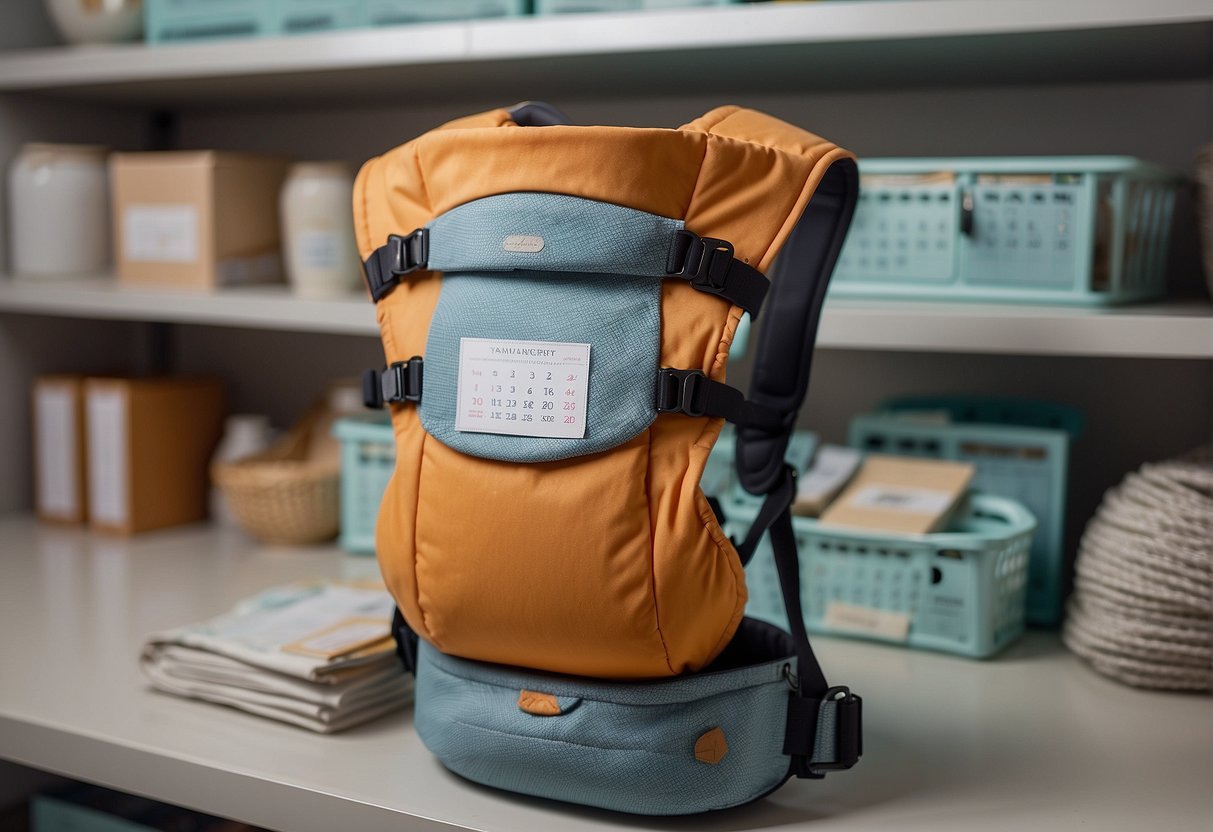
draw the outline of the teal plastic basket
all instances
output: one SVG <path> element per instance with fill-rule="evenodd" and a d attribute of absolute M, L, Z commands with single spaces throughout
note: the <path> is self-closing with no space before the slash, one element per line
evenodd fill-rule
<path fill-rule="evenodd" d="M 1039 626 L 1056 626 L 1061 620 L 1066 582 L 1065 523 L 1070 443 L 1083 432 L 1084 416 L 1073 408 L 1051 403 L 1012 399 L 957 397 L 908 397 L 887 401 L 877 413 L 856 416 L 850 426 L 848 444 L 865 451 L 970 462 L 975 466 L 973 487 L 983 493 L 1013 498 L 1028 507 L 1039 523 L 1031 548 L 1026 613 L 1027 623 Z M 946 423 L 906 417 L 910 414 L 941 414 Z"/>
<path fill-rule="evenodd" d="M 369 23 L 376 26 L 423 23 L 483 18 L 512 17 L 527 14 L 530 9 L 530 0 L 368 0 L 367 5 Z"/>
<path fill-rule="evenodd" d="M 386 416 L 370 415 L 341 419 L 334 424 L 333 435 L 341 441 L 341 522 L 339 542 L 344 550 L 357 554 L 374 554 L 376 524 L 380 505 L 389 480 L 395 467 L 395 447 L 392 427 Z"/>
<path fill-rule="evenodd" d="M 730 5 L 744 0 L 535 0 L 535 14 L 610 12 L 666 9 L 692 7 L 704 7 Z"/>
<path fill-rule="evenodd" d="M 820 526 L 816 520 L 795 516 L 792 523 L 799 548 L 802 603 L 806 626 L 812 632 L 861 637 L 977 658 L 991 657 L 1023 632 L 1028 557 L 1035 520 L 1027 509 L 1015 500 L 973 493 L 946 532 L 914 536 Z M 787 624 L 768 534 L 746 568 L 749 597 L 746 614 L 783 626 Z M 727 534 L 742 540 L 757 513 L 756 505 L 731 501 L 724 505 Z"/>
<path fill-rule="evenodd" d="M 1089 156 L 1081 157 L 1039 157 L 860 160 L 862 193 L 830 286 L 832 298 L 892 298 L 1064 303 L 1095 305 L 1136 301 L 1161 296 L 1166 288 L 1166 259 L 1176 194 L 1182 180 L 1177 174 L 1129 157 Z"/>
<path fill-rule="evenodd" d="M 144 0 L 145 36 L 148 43 L 166 43 L 195 40 L 306 33 L 363 26 L 367 25 L 367 0 Z"/>

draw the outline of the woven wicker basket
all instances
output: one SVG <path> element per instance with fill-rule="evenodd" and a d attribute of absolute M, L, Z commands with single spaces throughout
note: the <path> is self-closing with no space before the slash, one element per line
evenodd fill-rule
<path fill-rule="evenodd" d="M 235 461 L 216 463 L 211 467 L 211 474 L 237 521 L 249 534 L 268 543 L 296 545 L 319 542 L 333 538 L 338 533 L 340 509 L 340 458 L 327 434 L 332 418 L 324 409 L 315 408 L 279 442 L 267 451 Z"/>

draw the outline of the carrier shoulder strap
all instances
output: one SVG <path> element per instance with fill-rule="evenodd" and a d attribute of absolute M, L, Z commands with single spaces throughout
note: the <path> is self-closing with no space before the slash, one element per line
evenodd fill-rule
<path fill-rule="evenodd" d="M 858 196 L 858 169 L 852 156 L 822 138 L 764 114 L 735 107 L 720 107 L 685 127 L 750 142 L 816 160 L 804 185 L 790 224 L 772 241 L 770 250 L 780 252 L 772 267 L 768 266 L 769 254 L 758 264 L 772 279 L 755 351 L 749 401 L 779 413 L 783 419 L 776 429 L 753 425 L 738 426 L 735 459 L 741 484 L 749 493 L 766 494 L 777 486 L 796 416 L 807 392 L 819 318 L 828 282 L 849 227 Z"/>
<path fill-rule="evenodd" d="M 846 688 L 829 686 L 810 645 L 801 607 L 798 551 L 789 510 L 795 495 L 795 471 L 783 461 L 808 385 L 818 324 L 828 283 L 847 232 L 858 197 L 858 169 L 852 156 L 816 136 L 757 112 L 722 107 L 688 126 L 816 159 L 797 206 L 800 215 L 771 244 L 781 254 L 768 271 L 772 281 L 755 354 L 749 401 L 755 407 L 780 415 L 775 424 L 754 422 L 737 425 L 736 460 L 739 482 L 750 493 L 768 495 L 744 541 L 736 547 L 744 565 L 752 556 L 764 534 L 769 531 L 789 628 L 797 653 L 795 692 L 790 696 L 784 752 L 792 758 L 792 773 L 798 777 L 822 777 L 826 771 L 850 768 L 862 753 L 862 700 Z"/>

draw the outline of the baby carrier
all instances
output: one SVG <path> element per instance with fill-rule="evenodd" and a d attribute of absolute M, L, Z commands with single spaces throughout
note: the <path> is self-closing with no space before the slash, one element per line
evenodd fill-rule
<path fill-rule="evenodd" d="M 792 775 L 812 778 L 853 765 L 860 755 L 860 699 L 845 688 L 828 686 L 803 630 L 796 550 L 789 513 L 796 483 L 782 457 L 807 388 L 819 310 L 856 201 L 859 180 L 851 153 L 754 110 L 722 107 L 676 130 L 570 126 L 548 105 L 528 104 L 453 121 L 364 164 L 354 188 L 355 227 L 388 365 L 368 378 L 367 400 L 390 405 L 398 459 L 379 514 L 376 549 L 385 580 L 398 604 L 398 643 L 417 676 L 415 724 L 423 741 L 448 768 L 470 779 L 510 790 L 632 812 L 675 815 L 737 805 L 764 795 Z M 746 541 L 731 542 L 698 482 L 725 419 L 737 424 L 737 475 L 745 490 L 767 497 Z M 743 566 L 769 529 L 791 632 L 742 617 L 747 598 Z M 762 312 L 750 396 L 724 383 L 729 347 L 742 315 Z"/>

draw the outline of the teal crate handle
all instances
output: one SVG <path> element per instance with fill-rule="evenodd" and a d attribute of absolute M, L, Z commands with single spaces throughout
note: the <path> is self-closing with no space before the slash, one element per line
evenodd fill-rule
<path fill-rule="evenodd" d="M 963 423 L 980 423 L 1056 429 L 1067 432 L 1072 440 L 1077 439 L 1084 433 L 1086 419 L 1082 412 L 1072 407 L 1057 403 L 1030 399 L 970 396 L 929 395 L 900 397 L 888 400 L 881 404 L 878 410 L 890 412 L 921 410 L 946 411 L 953 421 Z"/>
<path fill-rule="evenodd" d="M 1003 540 L 1034 532 L 1037 525 L 1036 517 L 1024 506 L 1016 500 L 980 492 L 969 492 L 969 516 L 982 517 L 996 520 L 1006 525 L 1005 531 L 998 533 L 984 530 L 980 536 L 981 540 Z M 956 542 L 958 549 L 964 541 L 972 541 L 979 538 L 971 531 L 951 532 L 945 531 L 926 535 L 927 539 L 938 544 Z"/>

